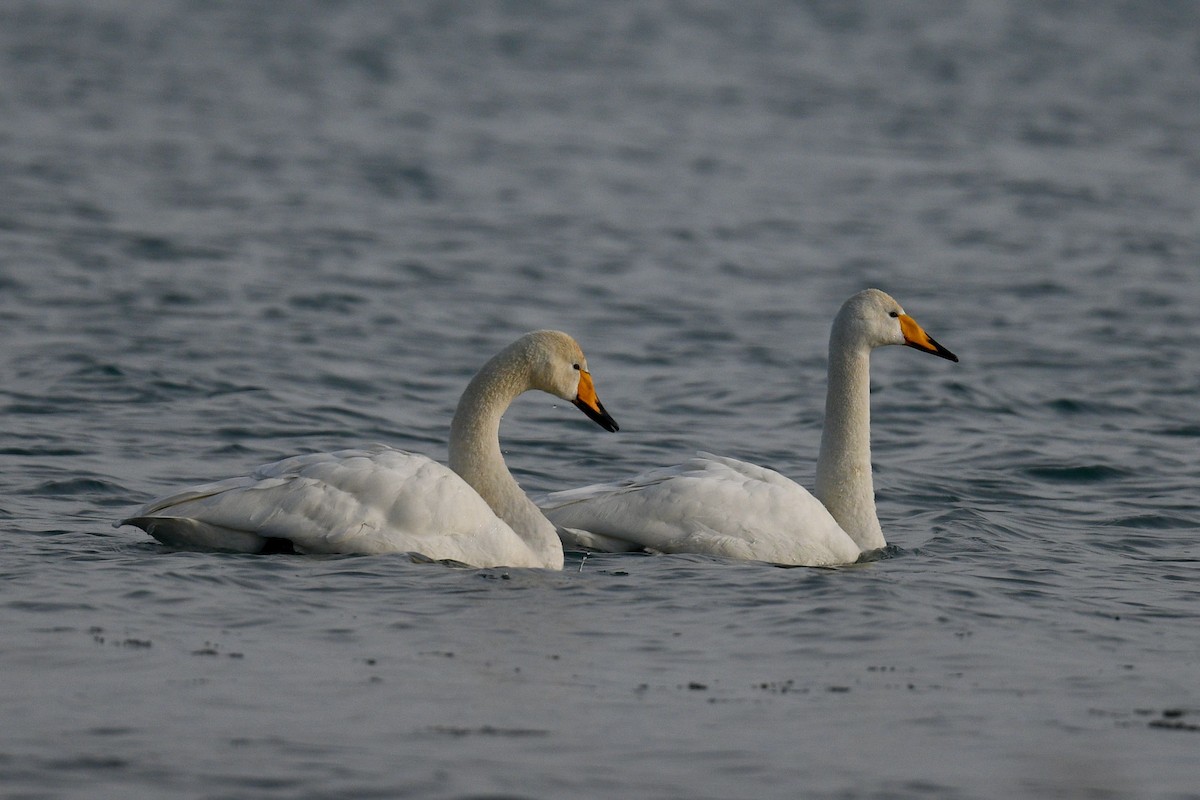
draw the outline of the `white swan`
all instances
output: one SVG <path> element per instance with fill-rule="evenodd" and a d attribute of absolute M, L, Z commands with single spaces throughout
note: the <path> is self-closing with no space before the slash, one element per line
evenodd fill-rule
<path fill-rule="evenodd" d="M 297 456 L 260 467 L 250 475 L 196 487 L 152 502 L 118 524 L 137 525 L 167 545 L 257 553 L 287 540 L 295 551 L 309 553 L 368 553 L 411 552 L 435 560 L 451 560 L 474 566 L 563 568 L 563 550 L 554 527 L 525 494 L 504 464 L 498 438 L 501 415 L 519 394 L 536 388 L 570 401 L 607 431 L 619 429 L 597 398 L 581 347 L 568 335 L 557 331 L 538 331 L 524 335 L 488 361 L 472 379 L 460 399 L 451 426 L 448 468 L 421 455 L 381 446 Z"/>
<path fill-rule="evenodd" d="M 544 512 L 560 529 L 560 535 L 569 546 L 610 551 L 650 550 L 713 554 L 733 558 L 812 566 L 852 563 L 863 553 L 886 545 L 877 517 L 872 483 L 869 438 L 869 353 L 875 346 L 902 343 L 956 362 L 957 357 L 933 340 L 890 296 L 874 288 L 857 293 L 843 304 L 834 322 L 830 339 L 826 414 L 816 475 L 816 496 L 775 471 L 738 460 L 703 453 L 677 466 L 649 471 L 624 481 L 552 493 L 539 500 Z"/>

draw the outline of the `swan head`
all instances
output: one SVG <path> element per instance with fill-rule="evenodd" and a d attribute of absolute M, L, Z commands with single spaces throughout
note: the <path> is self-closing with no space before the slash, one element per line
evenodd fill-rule
<path fill-rule="evenodd" d="M 565 332 L 545 330 L 528 333 L 519 340 L 518 345 L 524 344 L 525 355 L 530 367 L 530 380 L 532 387 L 557 396 L 572 403 L 591 419 L 607 431 L 614 432 L 619 430 L 619 426 L 606 410 L 598 398 L 585 356 L 577 342 Z"/>
<path fill-rule="evenodd" d="M 955 362 L 959 360 L 957 356 L 934 340 L 915 319 L 908 315 L 896 300 L 886 293 L 877 289 L 867 289 L 854 295 L 844 303 L 835 320 L 834 327 L 834 337 L 843 340 L 847 339 L 868 349 L 884 345 L 905 345 Z"/>

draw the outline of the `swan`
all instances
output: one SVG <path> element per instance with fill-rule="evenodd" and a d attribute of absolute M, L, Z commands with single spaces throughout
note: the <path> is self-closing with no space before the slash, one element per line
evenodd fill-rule
<path fill-rule="evenodd" d="M 364 448 L 296 456 L 259 467 L 249 475 L 191 488 L 153 501 L 116 525 L 135 525 L 167 545 L 252 553 L 282 547 L 305 553 L 413 553 L 431 560 L 447 560 L 479 567 L 503 566 L 562 569 L 564 552 L 554 527 L 525 494 L 504 463 L 499 444 L 499 426 L 502 414 L 519 394 L 536 388 L 570 401 L 604 429 L 617 432 L 618 426 L 599 401 L 581 348 L 568 334 L 555 331 L 534 331 L 519 338 L 488 361 L 471 380 L 460 398 L 450 429 L 449 468 L 421 455 L 375 444 Z"/>
<path fill-rule="evenodd" d="M 702 453 L 676 466 L 650 470 L 627 480 L 550 493 L 538 501 L 568 546 L 607 551 L 651 550 L 669 553 L 698 553 L 792 565 L 819 566 L 853 563 L 865 552 L 886 546 L 876 511 L 872 481 L 869 438 L 869 354 L 877 345 L 905 345 L 957 362 L 959 358 L 936 342 L 891 296 L 874 288 L 853 295 L 842 305 L 834 321 L 830 338 L 826 413 L 817 468 L 815 496 L 776 471 L 739 460 Z"/>

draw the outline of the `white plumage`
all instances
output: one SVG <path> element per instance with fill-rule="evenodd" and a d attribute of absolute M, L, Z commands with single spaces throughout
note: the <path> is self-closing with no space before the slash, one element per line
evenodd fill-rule
<path fill-rule="evenodd" d="M 150 503 L 119 524 L 137 525 L 167 545 L 259 553 L 276 540 L 286 540 L 296 551 L 308 553 L 366 553 L 411 552 L 435 560 L 450 560 L 470 565 L 561 568 L 564 556 L 553 527 L 527 498 L 505 466 L 499 448 L 498 431 L 501 414 L 516 396 L 535 387 L 571 401 L 607 430 L 618 428 L 596 397 L 583 354 L 572 338 L 560 332 L 540 331 L 523 336 L 487 363 L 465 389 L 451 427 L 450 461 L 458 472 L 420 455 L 376 444 L 366 448 L 296 456 L 260 467 L 249 475 L 195 487 Z"/>
<path fill-rule="evenodd" d="M 816 496 L 776 471 L 742 461 L 702 453 L 680 465 L 648 471 L 628 480 L 551 493 L 538 502 L 569 546 L 608 551 L 649 550 L 712 554 L 732 558 L 811 566 L 852 563 L 863 553 L 886 545 L 876 514 L 871 473 L 869 437 L 869 353 L 876 346 L 902 343 L 957 362 L 957 357 L 936 343 L 888 294 L 870 288 L 849 298 L 836 316 L 830 340 L 826 417 L 817 469 Z"/>
<path fill-rule="evenodd" d="M 560 527 L 560 537 L 572 547 L 605 551 L 650 550 L 673 553 L 703 553 L 737 559 L 812 565 L 853 562 L 861 553 L 821 503 L 804 488 L 773 470 L 735 459 L 701 453 L 679 465 L 647 471 L 627 481 L 553 493 L 544 500 L 547 515 Z M 802 521 L 803 535 L 796 535 L 795 526 Z"/>

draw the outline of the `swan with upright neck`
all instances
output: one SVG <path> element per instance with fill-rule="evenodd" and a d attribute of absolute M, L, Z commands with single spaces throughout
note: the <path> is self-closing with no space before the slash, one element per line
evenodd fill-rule
<path fill-rule="evenodd" d="M 555 331 L 537 331 L 522 336 L 487 362 L 468 384 L 458 404 L 451 426 L 448 468 L 424 456 L 384 446 L 296 456 L 260 467 L 250 475 L 196 487 L 153 501 L 120 523 L 139 527 L 170 546 L 254 553 L 287 543 L 294 551 L 308 553 L 414 553 L 432 560 L 449 560 L 473 566 L 563 568 L 563 550 L 555 528 L 529 499 L 505 465 L 498 441 L 501 415 L 518 395 L 536 388 L 572 402 L 601 427 L 616 432 L 618 426 L 599 401 L 582 350 L 569 335 Z"/>
<path fill-rule="evenodd" d="M 871 469 L 869 356 L 874 347 L 901 344 L 957 362 L 957 357 L 930 337 L 890 295 L 872 288 L 853 295 L 843 304 L 834 321 L 830 339 L 826 412 L 816 473 L 815 496 L 776 471 L 738 460 L 703 453 L 676 466 L 652 470 L 627 480 L 552 493 L 538 500 L 546 516 L 557 525 L 567 546 L 608 551 L 652 550 L 671 553 L 688 552 L 784 564 L 817 566 L 853 563 L 864 553 L 887 545 L 876 512 Z"/>

